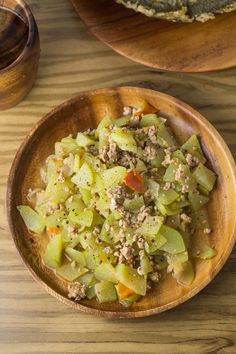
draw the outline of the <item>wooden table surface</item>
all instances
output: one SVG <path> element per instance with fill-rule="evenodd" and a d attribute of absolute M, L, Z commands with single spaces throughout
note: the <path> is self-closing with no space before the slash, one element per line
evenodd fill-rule
<path fill-rule="evenodd" d="M 20 144 L 33 125 L 45 114 L 57 105 L 81 91 L 106 86 L 125 84 L 131 84 L 147 86 L 175 96 L 187 102 L 206 116 L 224 137 L 234 155 L 236 154 L 236 69 L 211 74 L 184 74 L 159 72 L 137 64 L 117 54 L 93 37 L 78 18 L 67 0 L 33 0 L 29 2 L 37 21 L 41 39 L 41 55 L 39 73 L 35 86 L 26 99 L 15 108 L 0 113 L 0 278 L 0 354 L 48 353 L 110 353 L 201 354 L 209 353 L 213 354 L 236 353 L 236 254 L 235 250 L 221 272 L 211 284 L 193 299 L 175 309 L 150 318 L 131 320 L 108 320 L 76 312 L 62 304 L 48 294 L 34 281 L 17 253 L 9 232 L 5 212 L 5 198 L 7 177 L 15 153 Z"/>

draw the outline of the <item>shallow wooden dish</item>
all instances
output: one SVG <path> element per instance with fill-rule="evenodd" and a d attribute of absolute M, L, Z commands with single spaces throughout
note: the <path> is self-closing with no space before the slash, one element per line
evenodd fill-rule
<path fill-rule="evenodd" d="M 145 16 L 116 3 L 115 0 L 98 0 L 94 1 L 82 0 L 71 0 L 76 11 L 91 32 L 106 44 L 119 53 L 135 61 L 154 68 L 168 71 L 189 72 L 202 72 L 211 71 L 229 68 L 236 65 L 236 11 L 227 14 L 217 15 L 215 19 L 202 24 L 198 22 L 187 24 L 174 23 Z"/>
<path fill-rule="evenodd" d="M 197 112 L 183 102 L 162 93 L 147 89 L 130 87 L 122 87 L 96 90 L 83 93 L 59 106 L 39 122 L 25 140 L 17 153 L 9 175 L 7 198 L 7 210 L 10 229 L 17 248 L 24 262 L 31 272 L 34 278 L 51 294 L 63 302 L 79 310 L 107 317 L 142 317 L 152 315 L 169 309 L 191 298 L 207 285 L 215 277 L 226 261 L 235 243 L 236 209 L 236 193 L 235 166 L 232 156 L 223 140 L 211 124 Z M 76 134 L 78 130 L 82 130 L 95 127 L 105 113 L 117 118 L 121 115 L 123 106 L 139 104 L 142 99 L 145 99 L 160 110 L 161 114 L 167 118 L 180 143 L 194 133 L 198 134 L 210 164 L 218 176 L 217 186 L 213 193 L 209 207 L 210 220 L 214 230 L 211 236 L 211 243 L 216 249 L 218 253 L 214 259 L 209 261 L 199 261 L 195 263 L 196 271 L 196 277 L 191 287 L 185 288 L 181 286 L 168 274 L 160 283 L 139 302 L 128 308 L 113 303 L 101 304 L 94 300 L 85 300 L 78 304 L 66 298 L 66 287 L 64 282 L 55 277 L 54 273 L 45 268 L 40 261 L 40 244 L 39 239 L 29 234 L 16 208 L 17 205 L 27 203 L 26 196 L 29 188 L 34 188 L 41 185 L 39 171 L 47 156 L 53 152 L 54 143 L 71 133 Z"/>

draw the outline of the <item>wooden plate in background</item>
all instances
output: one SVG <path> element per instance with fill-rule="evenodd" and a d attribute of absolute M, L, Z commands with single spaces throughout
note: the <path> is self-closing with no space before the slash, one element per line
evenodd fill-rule
<path fill-rule="evenodd" d="M 215 19 L 204 23 L 195 22 L 188 24 L 174 23 L 147 17 L 116 3 L 115 0 L 71 0 L 76 11 L 92 33 L 109 46 L 119 53 L 135 61 L 154 68 L 168 71 L 191 72 L 202 72 L 218 70 L 229 68 L 236 65 L 236 11 L 227 14 L 217 15 Z"/>
<path fill-rule="evenodd" d="M 197 112 L 184 103 L 163 93 L 143 88 L 123 87 L 85 92 L 61 105 L 52 111 L 38 123 L 22 144 L 14 160 L 9 177 L 7 199 L 7 210 L 10 229 L 17 248 L 24 262 L 36 280 L 51 294 L 61 301 L 79 310 L 103 316 L 116 318 L 125 317 L 140 317 L 149 316 L 169 309 L 191 298 L 207 285 L 220 270 L 226 261 L 233 247 L 235 241 L 236 209 L 236 189 L 234 161 L 225 143 L 213 126 Z M 121 116 L 123 106 L 131 105 L 138 106 L 143 99 L 145 99 L 160 110 L 160 114 L 168 119 L 168 123 L 173 130 L 179 142 L 183 143 L 188 137 L 194 133 L 200 137 L 203 149 L 213 169 L 218 175 L 217 184 L 212 194 L 208 209 L 211 224 L 213 231 L 210 237 L 210 243 L 217 251 L 216 257 L 211 260 L 195 262 L 196 277 L 191 287 L 181 287 L 170 274 L 165 277 L 140 301 L 129 308 L 124 307 L 117 303 L 108 303 L 100 304 L 95 300 L 83 300 L 79 304 L 67 298 L 67 287 L 65 282 L 56 277 L 54 273 L 43 265 L 41 261 L 41 245 L 40 238 L 29 233 L 15 206 L 28 203 L 27 196 L 29 188 L 39 187 L 42 183 L 40 179 L 40 169 L 48 155 L 53 153 L 55 142 L 70 134 L 76 135 L 77 131 L 95 127 L 105 114 L 115 118 Z"/>

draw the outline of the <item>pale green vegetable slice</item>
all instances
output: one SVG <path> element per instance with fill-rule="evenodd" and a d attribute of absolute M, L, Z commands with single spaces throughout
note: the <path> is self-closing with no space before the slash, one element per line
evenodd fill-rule
<path fill-rule="evenodd" d="M 183 239 L 183 238 L 180 233 L 176 230 L 168 226 L 164 225 L 162 225 L 160 229 L 160 234 L 166 238 L 168 240 L 167 241 L 160 249 L 164 251 L 173 254 L 177 254 L 185 251 L 185 245 Z"/>
<path fill-rule="evenodd" d="M 95 137 L 97 137 L 98 138 L 102 129 L 107 128 L 111 125 L 113 124 L 113 120 L 108 116 L 104 116 L 103 118 L 98 125 L 95 133 Z"/>
<path fill-rule="evenodd" d="M 84 252 L 83 252 L 85 257 L 87 266 L 90 270 L 94 270 L 97 266 L 99 264 L 98 260 L 96 256 L 91 249 L 87 248 L 86 248 Z"/>
<path fill-rule="evenodd" d="M 108 227 L 110 226 L 107 220 L 106 219 L 102 227 L 99 237 L 101 240 L 109 244 L 112 244 L 111 237 L 110 238 L 110 234 L 106 229 L 108 225 Z"/>
<path fill-rule="evenodd" d="M 99 196 L 96 201 L 96 208 L 100 213 L 100 214 L 106 218 L 107 216 L 108 218 L 109 213 L 108 208 L 109 210 L 110 204 L 110 198 L 104 193 Z"/>
<path fill-rule="evenodd" d="M 193 211 L 197 211 L 203 207 L 209 201 L 209 197 L 196 193 L 191 192 L 188 194 L 188 198 L 190 202 L 190 205 Z"/>
<path fill-rule="evenodd" d="M 109 144 L 109 129 L 105 128 L 102 128 L 99 133 L 99 141 L 98 146 L 100 152 L 101 150 L 101 149 L 108 146 Z"/>
<path fill-rule="evenodd" d="M 158 150 L 157 148 L 156 156 L 155 158 L 151 160 L 151 165 L 156 168 L 158 168 L 162 166 L 162 162 L 164 161 L 165 155 L 164 150 L 163 148 L 159 148 Z"/>
<path fill-rule="evenodd" d="M 147 256 L 144 256 L 140 261 L 140 266 L 142 273 L 142 274 L 146 275 L 154 270 L 153 269 L 153 268 Z"/>
<path fill-rule="evenodd" d="M 162 225 L 163 219 L 161 216 L 147 216 L 141 226 L 135 231 L 140 234 L 149 236 L 150 235 L 156 235 L 159 231 Z"/>
<path fill-rule="evenodd" d="M 124 204 L 123 204 L 126 210 L 128 210 L 134 212 L 138 211 L 144 204 L 144 200 L 142 196 L 137 196 L 139 197 L 135 197 L 132 199 L 128 199 L 127 197 L 124 201 Z"/>
<path fill-rule="evenodd" d="M 92 198 L 92 196 L 91 191 L 85 188 L 81 187 L 80 186 L 79 190 L 82 197 L 83 201 L 84 202 L 86 206 L 88 206 Z"/>
<path fill-rule="evenodd" d="M 79 170 L 81 166 L 81 161 L 80 156 L 79 154 L 75 154 L 74 157 L 73 172 L 77 173 Z"/>
<path fill-rule="evenodd" d="M 163 123 L 162 119 L 155 114 L 146 114 L 144 115 L 143 115 L 139 123 L 141 127 L 145 127 L 154 126 L 157 128 L 159 128 Z"/>
<path fill-rule="evenodd" d="M 121 166 L 118 166 L 111 168 L 104 171 L 101 174 L 106 189 L 114 188 L 115 187 L 124 181 L 125 176 L 127 172 L 126 168 Z"/>
<path fill-rule="evenodd" d="M 81 225 L 82 226 L 86 226 L 88 227 L 92 225 L 93 219 L 93 213 L 91 210 L 87 210 L 81 211 L 74 209 L 75 210 L 71 210 L 68 216 L 68 218 L 72 223 Z"/>
<path fill-rule="evenodd" d="M 63 235 L 59 234 L 55 236 L 50 238 L 45 251 L 43 259 L 44 259 L 44 262 L 48 267 L 53 268 L 57 268 L 61 266 L 62 252 L 62 236 Z"/>
<path fill-rule="evenodd" d="M 193 173 L 193 175 L 197 182 L 203 187 L 209 191 L 211 191 L 213 188 L 216 180 L 216 176 L 214 172 L 213 172 L 201 163 L 196 167 L 196 168 Z"/>
<path fill-rule="evenodd" d="M 165 205 L 168 205 L 175 201 L 175 200 L 179 198 L 179 194 L 174 190 L 172 189 L 170 189 L 166 191 L 165 190 L 161 190 L 158 196 L 158 200 L 161 201 L 159 202 Z"/>
<path fill-rule="evenodd" d="M 55 145 L 55 154 L 58 156 L 65 156 L 74 151 L 79 150 L 78 144 L 77 143 L 75 139 L 70 137 L 65 137 L 67 138 L 63 138 L 60 142 L 56 142 Z"/>
<path fill-rule="evenodd" d="M 88 299 L 92 299 L 96 297 L 95 286 L 90 286 L 92 287 L 87 288 L 86 293 L 86 295 Z"/>
<path fill-rule="evenodd" d="M 147 168 L 145 164 L 141 159 L 137 159 L 136 170 L 142 172 L 143 172 L 147 171 Z"/>
<path fill-rule="evenodd" d="M 92 226 L 101 225 L 105 224 L 104 223 L 104 219 L 94 208 L 93 210 L 93 219 Z"/>
<path fill-rule="evenodd" d="M 175 269 L 174 267 L 173 274 L 174 278 L 176 279 L 178 283 L 184 286 L 190 286 L 192 283 L 195 277 L 195 275 L 192 263 L 189 261 L 185 261 L 187 262 L 179 263 L 178 267 L 177 264 Z"/>
<path fill-rule="evenodd" d="M 206 161 L 206 160 L 203 153 L 197 136 L 196 135 L 192 135 L 182 146 L 181 149 L 182 151 L 187 152 L 194 156 L 201 162 L 204 164 Z"/>
<path fill-rule="evenodd" d="M 98 172 L 101 170 L 101 163 L 99 159 L 95 157 L 92 154 L 88 153 L 84 153 L 82 160 L 82 161 L 87 163 L 91 168 L 93 171 Z"/>
<path fill-rule="evenodd" d="M 153 197 L 157 199 L 159 195 L 159 193 L 160 185 L 155 181 L 154 180 L 149 178 L 148 180 L 147 178 L 147 185 L 148 189 L 152 194 Z"/>
<path fill-rule="evenodd" d="M 82 147 L 86 147 L 92 145 L 96 144 L 95 143 L 95 141 L 87 135 L 83 133 L 79 132 L 78 133 L 76 139 L 76 141 L 78 145 L 78 146 Z"/>
<path fill-rule="evenodd" d="M 144 276 L 139 275 L 136 269 L 130 267 L 123 264 L 118 264 L 116 268 L 116 273 L 118 280 L 128 288 L 133 290 L 136 294 L 143 295 L 143 297 L 146 293 L 146 277 Z"/>
<path fill-rule="evenodd" d="M 85 205 L 81 199 L 82 198 L 78 195 L 74 195 L 69 209 L 71 210 L 76 209 L 78 211 L 83 211 L 85 209 Z"/>
<path fill-rule="evenodd" d="M 93 273 L 88 272 L 88 273 L 83 274 L 85 275 L 80 276 L 78 280 L 81 284 L 86 286 L 86 287 L 95 285 L 96 283 L 96 281 L 94 277 Z"/>
<path fill-rule="evenodd" d="M 151 238 L 146 238 L 147 243 L 145 245 L 145 249 L 147 253 L 153 255 L 151 254 L 156 254 L 156 251 L 160 249 L 167 241 L 167 240 L 164 236 L 159 233 L 160 234 L 155 235 L 155 237 Z"/>
<path fill-rule="evenodd" d="M 120 128 L 116 128 L 111 134 L 110 136 L 112 140 L 116 143 L 121 150 L 127 151 L 135 153 L 137 152 L 137 144 L 133 136 L 130 132 L 122 131 L 122 129 Z"/>
<path fill-rule="evenodd" d="M 52 201 L 56 204 L 60 204 L 65 202 L 71 195 L 72 193 L 72 183 L 67 180 L 68 181 L 63 182 L 49 183 L 46 188 L 46 192 L 48 196 L 48 199 Z"/>
<path fill-rule="evenodd" d="M 99 302 L 101 303 L 106 302 L 113 302 L 117 300 L 117 293 L 114 284 L 108 281 L 103 281 L 101 282 L 96 284 L 95 287 L 95 292 Z"/>
<path fill-rule="evenodd" d="M 113 283 L 117 283 L 118 282 L 117 280 L 115 268 L 109 263 L 102 263 L 95 269 L 94 274 L 96 278 L 97 279 L 101 281 L 108 281 Z"/>
<path fill-rule="evenodd" d="M 72 282 L 88 271 L 86 268 L 82 268 L 72 267 L 70 263 L 62 265 L 59 269 L 58 267 L 56 271 L 57 275 L 70 282 Z"/>
<path fill-rule="evenodd" d="M 175 158 L 182 162 L 186 163 L 186 160 L 181 150 L 178 149 L 172 153 L 172 158 Z"/>
<path fill-rule="evenodd" d="M 173 147 L 178 145 L 174 137 L 172 132 L 165 126 L 164 121 L 163 123 L 159 125 L 158 130 L 157 140 L 158 144 L 162 146 L 163 147 Z"/>
<path fill-rule="evenodd" d="M 126 126 L 130 121 L 130 116 L 127 116 L 123 117 L 116 119 L 113 121 L 114 125 L 118 126 L 119 127 Z"/>
<path fill-rule="evenodd" d="M 81 252 L 73 248 L 69 247 L 68 246 L 65 250 L 66 255 L 68 255 L 71 260 L 76 262 L 77 263 L 81 266 L 86 266 L 86 260 L 84 255 L 83 252 Z"/>
<path fill-rule="evenodd" d="M 86 163 L 83 163 L 78 173 L 75 174 L 71 179 L 71 181 L 77 185 L 79 187 L 85 188 L 90 190 L 94 180 L 94 175 L 93 171 L 90 166 Z"/>
<path fill-rule="evenodd" d="M 47 227 L 54 228 L 59 226 L 59 227 L 63 225 L 63 220 L 65 220 L 66 216 L 66 214 L 62 211 L 57 211 L 52 214 L 53 215 L 47 216 L 44 220 L 44 221 Z"/>
<path fill-rule="evenodd" d="M 28 206 L 24 205 L 19 205 L 21 206 L 17 206 L 17 208 L 25 223 L 28 229 L 32 231 L 33 232 L 40 234 L 44 231 L 45 227 L 45 222 L 44 220 L 38 213 Z"/>

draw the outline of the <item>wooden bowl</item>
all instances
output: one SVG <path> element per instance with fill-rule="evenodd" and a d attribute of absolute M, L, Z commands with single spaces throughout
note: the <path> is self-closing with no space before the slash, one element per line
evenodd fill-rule
<path fill-rule="evenodd" d="M 218 273 L 228 258 L 235 241 L 236 211 L 236 186 L 234 161 L 228 148 L 222 138 L 211 124 L 197 112 L 184 103 L 168 95 L 144 88 L 123 87 L 96 90 L 83 93 L 59 106 L 40 121 L 26 138 L 17 153 L 11 169 L 8 182 L 7 203 L 8 220 L 11 232 L 17 248 L 24 262 L 31 272 L 34 278 L 51 294 L 64 303 L 70 305 L 75 309 L 107 317 L 141 317 L 156 314 L 171 308 L 191 298 L 207 285 Z M 27 230 L 15 206 L 27 203 L 27 193 L 29 188 L 35 188 L 41 185 L 39 171 L 47 156 L 53 152 L 55 142 L 70 134 L 75 135 L 78 130 L 85 130 L 89 128 L 95 128 L 103 116 L 107 114 L 118 118 L 122 113 L 122 106 L 139 104 L 142 99 L 145 99 L 160 110 L 161 115 L 167 118 L 169 123 L 180 143 L 184 141 L 192 134 L 198 134 L 201 140 L 202 146 L 211 166 L 218 175 L 217 184 L 208 207 L 213 232 L 210 237 L 211 243 L 217 250 L 217 256 L 211 260 L 195 262 L 196 277 L 191 287 L 182 287 L 175 281 L 171 275 L 167 275 L 161 282 L 140 301 L 135 304 L 130 308 L 126 308 L 117 303 L 110 303 L 100 304 L 95 300 L 85 300 L 78 303 L 68 300 L 66 284 L 55 276 L 53 272 L 45 268 L 41 262 L 41 248 L 39 238 L 31 235 Z"/>
<path fill-rule="evenodd" d="M 38 64 L 40 53 L 39 35 L 36 23 L 28 5 L 23 0 L 0 0 L 0 9 L 3 8 L 10 10 L 6 12 L 5 11 L 6 17 L 1 19 L 0 34 L 3 38 L 0 37 L 0 110 L 11 108 L 22 100 L 28 93 L 32 87 L 35 81 L 38 68 Z M 17 14 L 15 21 L 6 14 Z"/>
<path fill-rule="evenodd" d="M 94 1 L 82 0 L 71 0 L 75 10 L 82 20 L 93 34 L 106 44 L 119 53 L 137 62 L 154 68 L 168 71 L 189 72 L 204 72 L 224 69 L 236 66 L 236 11 L 229 13 L 217 15 L 215 19 L 202 23 L 196 21 L 192 23 L 175 23 L 151 18 L 127 8 L 124 6 L 116 3 L 115 0 L 98 0 Z"/>

